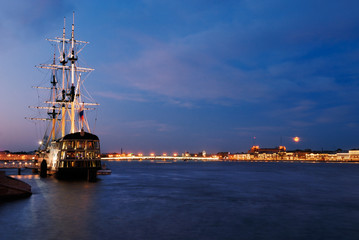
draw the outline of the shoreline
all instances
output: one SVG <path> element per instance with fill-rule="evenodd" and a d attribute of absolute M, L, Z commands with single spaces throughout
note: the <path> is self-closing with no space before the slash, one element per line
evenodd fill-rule
<path fill-rule="evenodd" d="M 359 164 L 359 161 L 341 161 L 319 160 L 277 160 L 257 159 L 245 160 L 229 159 L 207 160 L 187 160 L 157 159 L 135 159 L 130 158 L 126 159 L 101 159 L 101 161 L 118 162 L 133 162 L 131 161 L 138 162 L 169 162 L 167 163 L 174 162 L 230 162 L 257 163 L 328 163 L 347 164 Z"/>

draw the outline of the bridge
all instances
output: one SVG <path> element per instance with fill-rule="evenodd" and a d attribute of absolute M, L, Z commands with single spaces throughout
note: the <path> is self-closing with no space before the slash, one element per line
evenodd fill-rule
<path fill-rule="evenodd" d="M 138 156 L 133 155 L 129 156 L 116 156 L 102 157 L 101 160 L 148 160 L 154 160 L 152 161 L 159 160 L 164 161 L 168 160 L 175 161 L 217 161 L 220 159 L 217 157 L 202 157 L 182 156 L 167 156 L 163 155 L 159 156 L 149 155 L 151 156 L 144 156 L 140 155 Z"/>
<path fill-rule="evenodd" d="M 0 169 L 18 169 L 18 175 L 21 175 L 21 169 L 38 169 L 38 167 L 37 163 L 34 163 L 33 160 L 25 161 L 12 160 L 9 160 L 5 161 L 0 161 Z"/>

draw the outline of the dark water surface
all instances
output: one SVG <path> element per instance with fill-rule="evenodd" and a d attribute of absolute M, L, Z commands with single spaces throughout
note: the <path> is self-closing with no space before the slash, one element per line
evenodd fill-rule
<path fill-rule="evenodd" d="M 0 203 L 0 239 L 157 239 L 352 239 L 359 240 L 359 164 L 313 164 L 279 163 L 179 162 L 174 163 L 126 162 L 107 162 L 113 173 L 108 176 L 101 176 L 97 183 L 59 181 L 53 178 L 44 179 L 23 177 L 22 180 L 32 185 L 33 195 L 29 198 L 10 202 Z"/>

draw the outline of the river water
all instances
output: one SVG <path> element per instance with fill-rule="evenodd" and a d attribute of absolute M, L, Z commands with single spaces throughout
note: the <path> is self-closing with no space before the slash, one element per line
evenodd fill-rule
<path fill-rule="evenodd" d="M 175 162 L 171 163 L 153 162 L 112 162 L 105 162 L 112 170 L 112 175 L 102 176 L 96 183 L 59 181 L 53 178 L 41 179 L 33 175 L 23 175 L 18 177 L 32 186 L 33 194 L 30 198 L 0 203 L 0 239 L 74 239 L 79 240 L 102 239 L 204 239 L 319 239 L 359 239 L 359 164 L 332 164 L 272 163 L 204 162 Z"/>

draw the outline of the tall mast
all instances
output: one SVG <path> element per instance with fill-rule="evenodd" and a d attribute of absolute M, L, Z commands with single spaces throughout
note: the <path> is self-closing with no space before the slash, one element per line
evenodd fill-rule
<path fill-rule="evenodd" d="M 50 136 L 49 140 L 50 139 L 55 140 L 55 131 L 56 127 L 57 113 L 55 109 L 56 109 L 55 105 L 53 105 L 52 110 L 53 111 L 49 112 L 48 113 L 51 118 L 52 122 L 52 126 Z M 55 69 L 53 69 L 52 74 L 52 79 L 51 83 L 52 85 L 52 101 L 55 102 L 56 100 L 56 84 L 57 86 L 56 74 Z M 54 52 L 53 63 L 54 65 L 56 61 L 56 56 Z"/>
<path fill-rule="evenodd" d="M 66 23 L 66 19 L 64 16 L 64 23 L 62 41 L 62 51 L 61 55 L 60 62 L 63 66 L 65 66 L 67 62 L 66 60 L 65 45 L 66 40 L 65 29 Z M 65 130 L 66 124 L 65 126 L 66 116 L 66 110 L 64 102 L 61 107 L 62 118 L 61 119 L 61 137 L 64 137 L 65 135 Z M 62 70 L 62 88 L 61 95 L 62 101 L 65 101 L 66 96 L 65 85 L 65 67 L 63 67 Z"/>
<path fill-rule="evenodd" d="M 74 11 L 73 13 L 73 20 L 71 38 L 71 54 L 69 59 L 71 62 L 71 89 L 70 93 L 71 101 L 71 115 L 70 119 L 71 123 L 71 129 L 70 133 L 74 133 L 75 131 L 75 108 L 74 104 L 75 98 L 75 88 L 74 84 L 75 80 L 75 62 L 77 59 L 75 56 L 75 49 L 74 28 Z"/>

